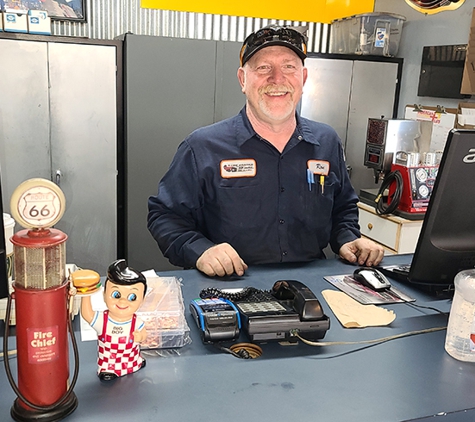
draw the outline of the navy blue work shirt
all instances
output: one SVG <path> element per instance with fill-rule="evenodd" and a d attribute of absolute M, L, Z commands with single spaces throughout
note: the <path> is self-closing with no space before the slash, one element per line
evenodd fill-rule
<path fill-rule="evenodd" d="M 282 153 L 254 131 L 243 108 L 237 116 L 194 131 L 180 145 L 168 171 L 160 182 L 157 196 L 149 197 L 148 227 L 164 255 L 172 264 L 187 268 L 195 266 L 197 260 L 205 250 L 216 244 L 228 242 L 248 265 L 254 264 L 306 261 L 324 257 L 323 249 L 330 243 L 336 254 L 342 245 L 360 237 L 357 206 L 358 198 L 349 180 L 340 139 L 330 126 L 309 120 L 297 115 L 297 128 Z M 321 178 L 318 169 L 329 172 Z M 312 173 L 308 180 L 308 168 Z M 309 183 L 313 176 L 315 183 Z"/>

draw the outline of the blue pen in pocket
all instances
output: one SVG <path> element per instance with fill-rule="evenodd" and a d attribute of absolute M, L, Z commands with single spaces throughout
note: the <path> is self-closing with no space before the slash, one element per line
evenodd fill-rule
<path fill-rule="evenodd" d="M 315 182 L 314 177 L 314 173 L 309 169 L 307 169 L 307 179 L 309 191 L 312 191 L 312 184 L 316 183 Z"/>

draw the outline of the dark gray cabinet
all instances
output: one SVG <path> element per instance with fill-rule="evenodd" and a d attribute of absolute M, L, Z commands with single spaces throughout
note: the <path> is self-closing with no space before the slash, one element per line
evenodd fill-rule
<path fill-rule="evenodd" d="M 156 194 L 159 181 L 167 170 L 179 144 L 190 133 L 197 128 L 236 114 L 244 106 L 245 99 L 236 76 L 239 63 L 240 43 L 132 35 L 127 34 L 125 38 L 125 86 L 126 162 L 126 237 L 128 263 L 139 270 L 151 269 L 162 270 L 174 268 L 162 255 L 155 241 L 147 230 L 148 196 Z"/>
<path fill-rule="evenodd" d="M 68 235 L 66 249 L 68 262 L 103 273 L 107 267 L 117 256 L 117 136 L 117 117 L 122 107 L 117 88 L 121 51 L 121 42 L 88 42 L 55 37 L 26 37 L 22 39 L 16 34 L 0 38 L 0 54 L 3 71 L 0 83 L 0 161 L 2 176 L 4 211 L 9 213 L 9 203 L 12 192 L 23 180 L 39 177 L 53 180 L 59 183 L 66 197 L 66 212 L 56 227 Z"/>

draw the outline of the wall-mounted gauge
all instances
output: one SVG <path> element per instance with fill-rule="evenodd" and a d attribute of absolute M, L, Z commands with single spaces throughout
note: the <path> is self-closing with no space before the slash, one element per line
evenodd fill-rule
<path fill-rule="evenodd" d="M 423 168 L 421 167 L 416 170 L 416 177 L 420 182 L 424 182 L 426 181 L 428 176 L 427 171 Z"/>
<path fill-rule="evenodd" d="M 418 192 L 421 198 L 427 198 L 429 196 L 430 192 L 429 188 L 425 185 L 420 185 L 422 186 L 419 186 Z"/>

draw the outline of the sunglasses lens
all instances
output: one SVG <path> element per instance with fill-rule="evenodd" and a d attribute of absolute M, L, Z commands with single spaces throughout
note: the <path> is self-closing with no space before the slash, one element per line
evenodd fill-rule
<path fill-rule="evenodd" d="M 304 35 L 292 28 L 276 27 L 268 27 L 260 30 L 248 37 L 245 41 L 242 49 L 241 50 L 241 63 L 257 48 L 266 43 L 273 41 L 281 41 L 290 44 L 306 55 L 307 50 L 306 45 L 306 41 Z"/>

